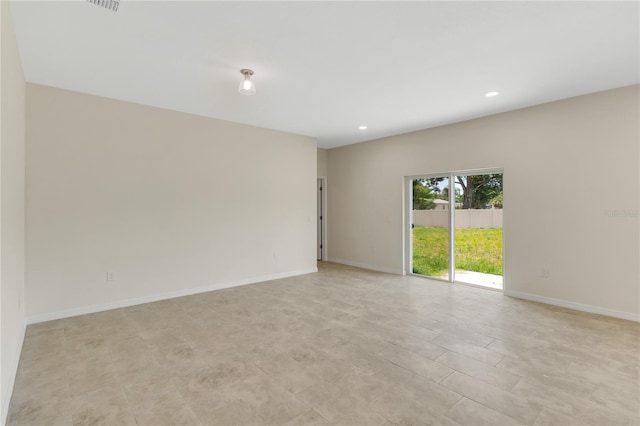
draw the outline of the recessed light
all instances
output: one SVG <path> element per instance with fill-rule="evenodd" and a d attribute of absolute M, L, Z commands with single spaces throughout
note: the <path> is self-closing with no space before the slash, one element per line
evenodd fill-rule
<path fill-rule="evenodd" d="M 498 95 L 500 93 L 496 91 L 490 91 L 492 92 L 488 92 L 484 95 L 487 97 L 493 97 Z"/>
<path fill-rule="evenodd" d="M 367 128 L 367 126 L 365 125 L 360 125 L 359 128 L 361 130 L 366 130 Z"/>

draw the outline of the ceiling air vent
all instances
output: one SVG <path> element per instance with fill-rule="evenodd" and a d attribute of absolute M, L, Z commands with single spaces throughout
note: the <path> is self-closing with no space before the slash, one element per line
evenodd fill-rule
<path fill-rule="evenodd" d="M 117 12 L 120 1 L 121 0 L 87 0 L 87 2 L 91 3 L 110 10 L 116 12 Z"/>

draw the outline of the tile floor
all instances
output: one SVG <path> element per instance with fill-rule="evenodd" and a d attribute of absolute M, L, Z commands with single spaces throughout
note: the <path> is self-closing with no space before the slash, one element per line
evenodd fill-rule
<path fill-rule="evenodd" d="M 505 297 L 497 292 L 408 277 L 390 275 L 322 262 L 317 273 L 28 326 L 9 416 L 9 425 L 168 425 L 313 424 L 368 425 L 399 424 L 448 425 L 639 425 L 640 324 L 567 310 Z"/>

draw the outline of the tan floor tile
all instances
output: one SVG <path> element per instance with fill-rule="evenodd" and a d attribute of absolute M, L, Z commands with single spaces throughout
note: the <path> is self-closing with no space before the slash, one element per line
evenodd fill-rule
<path fill-rule="evenodd" d="M 494 366 L 502 360 L 503 356 L 497 352 L 489 349 L 466 342 L 466 341 L 457 339 L 454 335 L 446 334 L 442 334 L 432 340 L 434 343 L 453 352 L 455 352 Z"/>
<path fill-rule="evenodd" d="M 278 392 L 269 396 L 268 399 L 256 408 L 256 412 L 263 421 L 268 424 L 281 424 L 289 422 L 295 418 L 308 412 L 309 406 L 301 401 L 290 393 L 286 391 L 284 393 Z"/>
<path fill-rule="evenodd" d="M 544 407 L 537 418 L 533 424 L 535 426 L 583 426 L 585 425 L 584 421 L 574 417 L 566 415 L 548 408 Z"/>
<path fill-rule="evenodd" d="M 532 349 L 526 345 L 522 345 L 518 342 L 509 341 L 505 340 L 495 339 L 486 347 L 489 349 L 499 353 L 505 355 L 518 359 L 523 353 L 530 353 Z M 536 348 L 532 350 L 538 350 Z"/>
<path fill-rule="evenodd" d="M 440 363 L 434 361 L 399 347 L 377 353 L 377 355 L 396 365 L 397 365 L 425 378 L 437 383 L 452 373 L 453 370 Z"/>
<path fill-rule="evenodd" d="M 153 352 L 156 359 L 160 365 L 168 369 L 178 370 L 196 365 L 206 365 L 204 361 L 194 349 L 189 345 L 185 343 L 181 343 L 171 346 L 165 346 L 154 350 Z"/>
<path fill-rule="evenodd" d="M 476 426 L 514 426 L 528 424 L 530 423 L 521 423 L 517 420 L 513 419 L 487 407 L 464 397 L 460 402 L 455 405 L 446 415 L 461 425 Z"/>
<path fill-rule="evenodd" d="M 170 381 L 161 380 L 161 381 L 134 386 L 126 390 L 125 394 L 134 415 L 137 423 L 143 425 L 196 425 L 200 424 L 198 417 L 182 396 L 174 384 Z"/>
<path fill-rule="evenodd" d="M 314 410 L 310 409 L 302 414 L 294 418 L 287 422 L 283 423 L 283 425 L 288 426 L 320 426 L 327 425 L 330 423 Z"/>
<path fill-rule="evenodd" d="M 591 395 L 589 399 L 613 411 L 625 412 L 634 415 L 640 415 L 640 386 L 630 385 L 618 383 L 614 385 L 610 384 L 597 387 Z"/>
<path fill-rule="evenodd" d="M 495 411 L 512 418 L 524 424 L 528 424 L 533 422 L 541 410 L 540 406 L 532 405 L 527 399 L 505 391 L 480 380 L 470 377 L 458 372 L 455 372 L 441 383 L 452 390 Z"/>
<path fill-rule="evenodd" d="M 449 320 L 442 322 L 438 325 L 433 327 L 433 330 L 439 332 L 439 334 L 444 333 L 451 335 L 455 335 L 458 339 L 477 346 L 487 347 L 495 338 L 481 332 L 484 330 L 474 322 L 466 322 L 468 321 L 461 322 Z"/>
<path fill-rule="evenodd" d="M 587 363 L 573 360 L 567 368 L 567 372 L 573 376 L 581 378 L 590 383 L 596 385 L 613 386 L 617 387 L 622 386 L 626 388 L 635 387 L 637 390 L 638 377 L 638 373 L 634 371 L 630 372 L 624 371 L 622 367 L 619 363 L 603 360 L 597 365 L 591 365 Z"/>
<path fill-rule="evenodd" d="M 387 395 L 397 393 L 394 387 L 382 377 L 377 374 L 369 375 L 360 370 L 354 370 L 352 373 L 346 374 L 336 380 L 331 380 L 330 383 L 346 393 L 357 395 L 367 403 L 374 404 L 386 397 Z"/>
<path fill-rule="evenodd" d="M 38 374 L 36 375 L 25 375 L 17 377 L 11 400 L 12 405 L 18 405 L 29 401 L 44 402 L 48 400 L 64 400 L 70 397 L 69 386 L 65 373 L 54 379 L 47 375 Z"/>
<path fill-rule="evenodd" d="M 522 377 L 509 372 L 456 353 L 447 351 L 445 354 L 436 359 L 437 362 L 457 371 L 484 381 L 505 390 L 511 390 Z"/>
<path fill-rule="evenodd" d="M 383 425 L 387 420 L 375 412 L 370 405 L 365 402 L 354 395 L 343 392 L 338 388 L 327 383 L 312 386 L 297 394 L 297 397 L 305 402 L 325 419 L 334 424 L 375 425 Z"/>
<path fill-rule="evenodd" d="M 376 376 L 385 381 L 394 389 L 397 394 L 410 400 L 422 401 L 428 404 L 428 409 L 435 413 L 444 413 L 450 409 L 453 405 L 461 399 L 461 395 L 441 385 L 424 378 L 395 365 L 391 365 L 375 374 Z"/>
<path fill-rule="evenodd" d="M 258 416 L 255 409 L 243 401 L 237 401 L 233 403 L 209 412 L 204 416 L 200 417 L 203 425 L 232 425 L 236 426 L 247 425 L 260 425 L 264 424 L 263 420 Z"/>
<path fill-rule="evenodd" d="M 252 365 L 237 361 L 231 358 L 226 358 L 228 359 L 216 360 L 209 365 L 211 373 L 207 378 L 213 384 L 220 385 L 225 385 L 244 380 L 256 374 L 258 369 Z"/>
<path fill-rule="evenodd" d="M 112 362 L 108 349 L 106 347 L 102 347 L 88 353 L 86 352 L 65 351 L 65 357 L 67 361 L 67 370 L 70 376 L 71 377 L 95 373 L 99 371 L 110 371 Z"/>
<path fill-rule="evenodd" d="M 592 400 L 563 391 L 552 386 L 546 385 L 529 378 L 524 378 L 513 388 L 513 393 L 541 406 L 543 406 L 572 417 L 581 419 L 586 424 L 596 425 L 605 424 L 626 424 L 628 420 L 628 415 L 618 410 L 612 409 L 599 404 Z"/>
<path fill-rule="evenodd" d="M 65 348 L 67 352 L 76 353 L 90 353 L 94 351 L 98 351 L 106 347 L 106 342 L 104 338 L 101 334 L 96 334 L 91 333 L 87 334 L 65 336 Z"/>
<path fill-rule="evenodd" d="M 334 362 L 339 362 L 356 367 L 366 374 L 373 374 L 388 364 L 388 361 L 374 354 L 368 352 L 355 345 L 344 342 L 327 349 L 326 352 L 332 357 L 336 359 Z"/>
<path fill-rule="evenodd" d="M 305 371 L 296 370 L 284 372 L 281 374 L 274 375 L 266 370 L 262 370 L 267 374 L 271 375 L 282 386 L 289 391 L 295 394 L 312 386 L 323 382 L 324 378 L 318 371 L 309 369 Z"/>
<path fill-rule="evenodd" d="M 123 390 L 118 386 L 109 388 L 103 388 L 97 391 L 81 395 L 71 400 L 71 409 L 73 425 L 135 425 L 136 421 Z"/>
<path fill-rule="evenodd" d="M 87 355 L 87 358 L 81 361 L 70 363 L 68 367 L 68 379 L 70 394 L 74 397 L 87 393 L 92 392 L 104 387 L 118 386 L 120 384 L 118 376 L 109 357 L 100 355 L 96 356 L 91 355 Z"/>
<path fill-rule="evenodd" d="M 432 410 L 429 403 L 423 400 L 416 400 L 410 399 L 396 393 L 387 393 L 383 397 L 376 400 L 373 409 L 382 416 L 387 419 L 389 424 L 396 425 L 413 425 L 436 426 L 455 426 L 459 424 L 449 418 L 445 415 Z"/>
<path fill-rule="evenodd" d="M 159 326 L 148 330 L 142 330 L 139 334 L 143 339 L 147 345 L 155 349 L 170 347 L 184 343 L 183 339 L 179 337 L 179 333 L 175 330 L 173 326 L 165 328 L 159 328 Z"/>
<path fill-rule="evenodd" d="M 396 332 L 387 333 L 385 337 L 402 336 L 402 335 L 424 341 L 429 341 L 438 336 L 442 332 L 429 329 L 417 324 L 418 321 L 412 323 L 413 317 L 404 321 L 396 318 L 392 318 L 387 315 L 379 322 L 387 328 Z M 397 316 L 401 316 L 402 312 L 394 312 L 393 314 Z"/>
<path fill-rule="evenodd" d="M 244 379 L 230 383 L 225 386 L 226 391 L 236 400 L 241 400 L 254 407 L 259 407 L 273 398 L 287 399 L 293 395 L 279 384 L 276 380 L 259 370 L 258 371 Z"/>
<path fill-rule="evenodd" d="M 175 376 L 172 379 L 180 391 L 187 397 L 187 395 L 197 397 L 217 389 L 224 389 L 226 393 L 226 387 L 232 384 L 240 382 L 255 373 L 255 369 L 250 369 L 240 375 L 232 370 L 213 369 L 212 367 L 205 365 L 197 365 L 189 370 L 182 371 L 182 374 Z"/>
<path fill-rule="evenodd" d="M 189 406 L 172 402 L 163 404 L 153 408 L 149 407 L 141 408 L 134 408 L 136 425 L 161 426 L 178 426 L 182 425 L 189 426 L 197 426 L 203 424 L 193 410 Z"/>
<path fill-rule="evenodd" d="M 277 382 L 283 387 L 294 394 L 313 385 L 321 383 L 333 376 L 338 375 L 338 370 L 329 363 L 314 365 L 305 365 L 297 361 L 287 354 L 283 354 L 274 358 L 255 365 L 262 371 Z"/>
<path fill-rule="evenodd" d="M 28 325 L 26 329 L 25 336 L 25 340 L 34 338 L 43 333 L 48 335 L 61 337 L 64 336 L 64 324 L 63 320 L 56 320 L 52 321 L 49 321 L 33 324 Z"/>
<path fill-rule="evenodd" d="M 349 327 L 342 328 L 339 335 L 341 339 L 357 346 L 366 352 L 374 354 L 397 346 L 387 341 L 386 338 L 389 335 L 384 334 L 377 336 L 375 335 L 375 331 L 368 328 L 363 328 L 362 324 L 349 324 Z M 337 327 L 334 331 L 337 332 Z"/>
<path fill-rule="evenodd" d="M 124 388 L 128 388 L 160 381 L 167 381 L 172 376 L 172 372 L 166 368 L 160 365 L 154 357 L 150 355 L 128 359 L 123 359 L 112 364 L 120 382 Z"/>
<path fill-rule="evenodd" d="M 499 328 L 485 325 L 480 328 L 480 332 L 495 339 L 485 347 L 506 355 L 510 355 L 516 357 L 525 352 L 533 350 L 539 350 L 544 351 L 551 346 L 548 342 L 530 337 L 528 333 L 524 332 L 516 327 Z"/>
<path fill-rule="evenodd" d="M 115 372 L 111 371 L 77 376 L 69 378 L 69 389 L 71 397 L 77 397 L 87 393 L 95 391 L 106 387 L 119 386 L 120 382 L 118 377 Z"/>
<path fill-rule="evenodd" d="M 519 358 L 515 358 L 510 356 L 505 356 L 501 362 L 497 365 L 498 368 L 503 369 L 520 376 L 534 378 L 538 381 L 577 394 L 584 396 L 590 395 L 595 389 L 595 385 L 583 378 L 573 375 L 567 373 L 568 365 L 564 363 L 556 364 L 548 357 L 544 357 L 524 355 Z"/>
<path fill-rule="evenodd" d="M 48 356 L 52 353 L 63 353 L 65 349 L 65 343 L 64 338 L 59 337 L 56 333 L 49 335 L 45 333 L 42 333 L 30 339 L 25 339 L 22 350 L 21 356 L 21 360 L 25 360 L 39 358 L 44 358 Z"/>
<path fill-rule="evenodd" d="M 65 321 L 64 330 L 65 335 L 68 336 L 78 334 L 85 334 L 91 332 L 98 333 L 99 331 L 98 327 L 95 321 L 95 314 L 86 314 L 68 318 L 66 318 L 61 321 Z"/>
<path fill-rule="evenodd" d="M 16 378 L 16 386 L 22 382 L 22 378 L 27 379 L 31 382 L 38 382 L 40 385 L 48 382 L 57 382 L 62 380 L 66 380 L 68 359 L 63 354 L 54 352 L 39 358 L 35 358 L 21 359 L 19 365 L 20 374 Z"/>
<path fill-rule="evenodd" d="M 32 395 L 29 397 L 13 403 L 8 418 L 7 425 L 12 426 L 67 425 L 71 425 L 72 421 L 69 395 Z"/>
<path fill-rule="evenodd" d="M 139 336 L 136 336 L 122 339 L 116 341 L 108 342 L 108 348 L 111 359 L 115 362 L 122 360 L 128 360 L 133 358 L 142 357 L 152 353 L 152 348 Z"/>
<path fill-rule="evenodd" d="M 384 338 L 389 342 L 427 358 L 434 360 L 443 354 L 447 350 L 442 347 L 421 339 L 401 334 L 395 334 L 395 335 Z M 435 332 L 434 332 L 435 337 L 440 334 Z"/>
<path fill-rule="evenodd" d="M 211 412 L 237 401 L 237 397 L 230 392 L 225 386 L 220 386 L 207 382 L 207 375 L 200 376 L 197 372 L 186 377 L 174 378 L 173 380 L 177 388 L 187 404 L 193 409 L 200 419 L 206 419 Z"/>

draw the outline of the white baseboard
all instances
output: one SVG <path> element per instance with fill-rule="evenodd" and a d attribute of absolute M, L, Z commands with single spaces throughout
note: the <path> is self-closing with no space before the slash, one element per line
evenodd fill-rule
<path fill-rule="evenodd" d="M 249 278 L 233 281 L 186 289 L 123 300 L 102 304 L 89 306 L 54 312 L 34 315 L 27 317 L 27 324 L 31 324 L 59 319 L 109 310 L 174 298 L 239 286 L 274 280 L 317 272 L 317 267 L 301 270 L 297 270 L 274 274 Z"/>
<path fill-rule="evenodd" d="M 508 296 L 547 304 L 571 309 L 586 312 L 608 316 L 633 321 L 640 322 L 640 314 L 637 314 L 594 306 L 541 296 L 525 293 L 505 290 L 504 294 Z"/>
<path fill-rule="evenodd" d="M 381 272 L 398 275 L 402 275 L 403 271 L 400 269 L 396 270 L 396 269 L 380 267 L 375 265 L 366 264 L 364 263 L 354 262 L 346 260 L 334 258 L 329 258 L 328 261 L 330 262 L 342 264 L 355 267 Z"/>
<path fill-rule="evenodd" d="M 22 330 L 18 343 L 14 349 L 14 356 L 13 361 L 10 367 L 10 371 L 6 372 L 10 378 L 10 383 L 7 393 L 2 395 L 2 399 L 1 420 L 0 424 L 5 425 L 7 421 L 7 417 L 9 412 L 9 407 L 18 370 L 21 353 L 26 332 L 26 323 L 23 323 Z"/>

